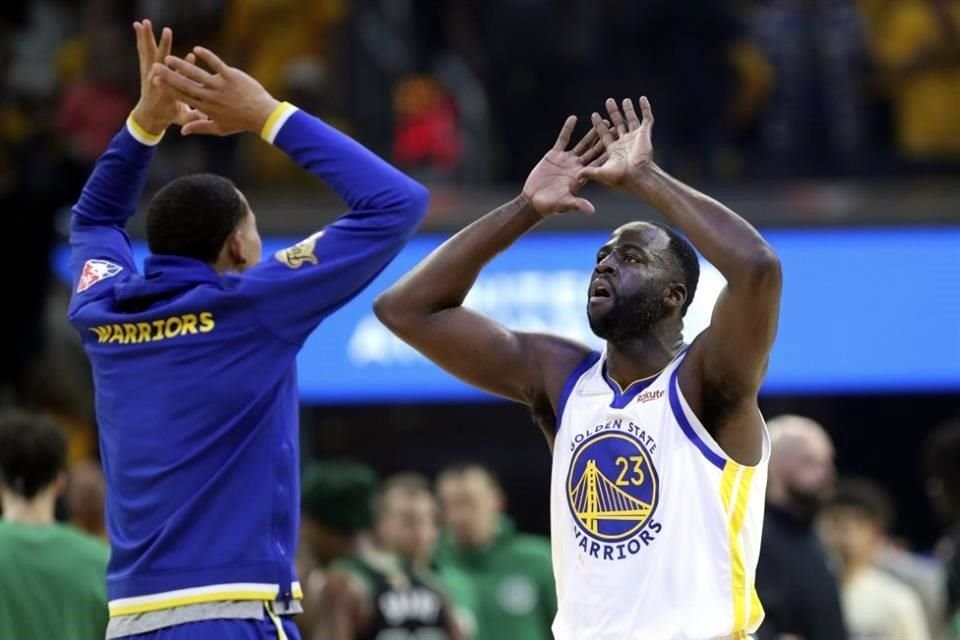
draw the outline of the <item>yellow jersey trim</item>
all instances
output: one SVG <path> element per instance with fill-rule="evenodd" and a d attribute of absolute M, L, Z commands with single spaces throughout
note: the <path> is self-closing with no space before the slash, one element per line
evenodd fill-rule
<path fill-rule="evenodd" d="M 728 459 L 724 467 L 721 483 L 721 498 L 728 521 L 728 529 L 731 564 L 731 580 L 733 619 L 731 634 L 736 638 L 761 620 L 763 611 L 753 584 L 748 585 L 743 550 L 740 537 L 746 514 L 755 467 L 746 467 Z M 748 600 L 748 589 L 751 595 Z"/>
<path fill-rule="evenodd" d="M 147 146 L 155 146 L 161 141 L 164 135 L 163 131 L 158 134 L 150 133 L 135 121 L 132 114 L 127 118 L 126 125 L 129 133 L 139 142 Z"/>
<path fill-rule="evenodd" d="M 298 109 L 288 102 L 281 102 L 274 110 L 267 119 L 262 128 L 259 136 L 264 140 L 272 144 L 286 120 Z"/>

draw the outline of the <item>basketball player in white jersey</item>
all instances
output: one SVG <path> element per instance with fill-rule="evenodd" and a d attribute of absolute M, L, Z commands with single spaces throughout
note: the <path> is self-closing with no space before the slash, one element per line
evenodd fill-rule
<path fill-rule="evenodd" d="M 772 249 L 749 223 L 717 202 L 670 177 L 654 163 L 651 136 L 653 117 L 648 100 L 641 98 L 642 122 L 630 101 L 606 103 L 612 126 L 593 113 L 593 129 L 571 149 L 567 149 L 576 118 L 567 119 L 555 145 L 529 175 L 521 195 L 459 232 L 376 301 L 378 317 L 400 337 L 452 374 L 482 389 L 529 405 L 553 449 L 551 525 L 559 610 L 553 628 L 557 640 L 701 640 L 743 637 L 757 629 L 764 615 L 753 584 L 760 543 L 769 442 L 757 400 L 777 326 L 781 286 L 780 262 Z M 727 283 L 714 308 L 710 326 L 686 346 L 682 338 L 683 316 L 693 297 L 700 269 L 691 246 L 673 230 L 646 222 L 619 227 L 598 251 L 586 307 L 592 330 L 607 342 L 602 354 L 560 337 L 512 331 L 461 305 L 483 266 L 545 217 L 572 210 L 593 214 L 594 206 L 576 194 L 588 179 L 632 193 L 662 212 L 725 277 Z"/>

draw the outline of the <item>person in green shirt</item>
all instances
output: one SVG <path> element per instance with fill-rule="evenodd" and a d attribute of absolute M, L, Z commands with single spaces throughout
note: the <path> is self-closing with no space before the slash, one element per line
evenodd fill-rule
<path fill-rule="evenodd" d="M 550 629 L 557 607 L 549 541 L 542 537 L 517 533 L 512 521 L 503 514 L 504 502 L 503 491 L 492 473 L 480 465 L 469 464 L 446 468 L 438 478 L 437 486 L 446 532 L 440 542 L 437 553 L 439 567 L 451 567 L 464 572 L 473 579 L 476 603 L 474 611 L 477 624 L 474 640 L 548 640 L 553 637 Z"/>
<path fill-rule="evenodd" d="M 22 640 L 101 640 L 105 635 L 108 617 L 105 580 L 109 549 L 101 540 L 54 521 L 55 501 L 66 485 L 65 469 L 67 446 L 65 435 L 57 425 L 42 417 L 18 412 L 0 416 L 0 500 L 3 516 L 0 522 L 0 638 Z"/>

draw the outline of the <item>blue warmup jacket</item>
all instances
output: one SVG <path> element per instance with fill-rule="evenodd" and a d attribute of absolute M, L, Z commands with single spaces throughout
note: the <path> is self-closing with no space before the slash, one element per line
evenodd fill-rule
<path fill-rule="evenodd" d="M 354 141 L 286 103 L 273 114 L 263 136 L 333 188 L 351 211 L 298 245 L 269 256 L 243 273 L 219 275 L 208 264 L 181 257 L 154 255 L 147 258 L 143 275 L 138 274 L 124 224 L 135 212 L 156 141 L 130 120 L 99 160 L 73 211 L 70 234 L 74 291 L 68 317 L 79 333 L 93 366 L 100 449 L 107 482 L 107 528 L 112 549 L 107 577 L 111 616 L 157 611 L 186 604 L 231 600 L 292 600 L 301 596 L 293 567 L 299 521 L 298 400 L 295 359 L 302 344 L 319 323 L 358 294 L 399 252 L 424 218 L 428 191 Z"/>

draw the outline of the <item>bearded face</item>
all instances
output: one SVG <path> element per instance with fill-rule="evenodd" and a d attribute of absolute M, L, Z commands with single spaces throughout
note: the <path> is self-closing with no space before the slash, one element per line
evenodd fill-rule
<path fill-rule="evenodd" d="M 644 336 L 650 332 L 653 326 L 667 315 L 669 311 L 663 300 L 662 294 L 665 283 L 648 279 L 632 291 L 626 292 L 601 285 L 592 291 L 588 305 L 588 317 L 590 326 L 595 335 L 609 342 L 620 342 Z"/>

